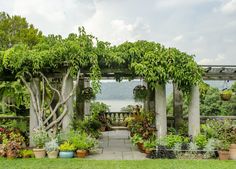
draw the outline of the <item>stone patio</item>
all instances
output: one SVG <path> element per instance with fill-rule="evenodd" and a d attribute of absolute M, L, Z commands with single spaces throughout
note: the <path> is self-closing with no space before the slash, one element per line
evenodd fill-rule
<path fill-rule="evenodd" d="M 125 130 L 115 130 L 113 131 L 103 132 L 103 136 L 102 137 L 99 141 L 100 141 L 100 145 L 97 151 L 97 153 L 92 155 L 88 156 L 89 159 L 102 160 L 141 160 L 146 159 L 145 154 L 140 152 L 139 151 L 136 147 L 132 145 L 129 139 L 129 131 Z"/>

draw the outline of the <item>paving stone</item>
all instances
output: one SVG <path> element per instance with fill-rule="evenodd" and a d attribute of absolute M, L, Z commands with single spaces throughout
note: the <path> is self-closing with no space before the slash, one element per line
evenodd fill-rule
<path fill-rule="evenodd" d="M 103 132 L 103 136 L 99 141 L 100 153 L 88 156 L 88 159 L 105 160 L 141 160 L 145 159 L 145 154 L 139 152 L 137 148 L 137 147 L 132 145 L 129 139 L 129 131 L 125 130 L 117 130 L 113 131 Z"/>

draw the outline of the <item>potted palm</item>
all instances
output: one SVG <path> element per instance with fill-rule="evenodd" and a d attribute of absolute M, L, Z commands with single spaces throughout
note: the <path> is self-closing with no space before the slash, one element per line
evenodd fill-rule
<path fill-rule="evenodd" d="M 75 149 L 76 149 L 74 144 L 70 143 L 69 141 L 65 141 L 64 143 L 59 146 L 59 151 L 60 149 L 59 156 L 61 158 L 72 158 L 74 157 L 74 153 Z"/>
<path fill-rule="evenodd" d="M 36 147 L 33 150 L 35 157 L 36 158 L 44 158 L 46 156 L 46 152 L 45 147 L 44 149 L 45 144 L 48 140 L 49 139 L 48 134 L 44 128 L 37 128 L 39 129 L 34 129 L 33 136 L 32 134 L 32 139 Z"/>
<path fill-rule="evenodd" d="M 45 148 L 47 152 L 48 158 L 57 158 L 58 156 L 59 151 L 58 150 L 59 147 L 56 139 L 53 139 L 49 141 L 50 142 L 45 143 Z"/>

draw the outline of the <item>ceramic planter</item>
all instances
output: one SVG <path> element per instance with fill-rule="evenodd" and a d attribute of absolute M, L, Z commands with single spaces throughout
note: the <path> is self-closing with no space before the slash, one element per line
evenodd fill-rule
<path fill-rule="evenodd" d="M 58 150 L 54 151 L 47 152 L 48 158 L 57 158 L 58 156 Z"/>
<path fill-rule="evenodd" d="M 45 158 L 46 154 L 46 150 L 44 149 L 35 148 L 34 150 L 33 148 L 33 151 L 36 159 L 37 158 Z"/>
<path fill-rule="evenodd" d="M 229 155 L 231 160 L 236 160 L 236 144 L 231 144 L 229 151 Z"/>
<path fill-rule="evenodd" d="M 59 157 L 62 158 L 73 158 L 74 156 L 74 152 L 72 151 L 60 151 L 59 153 Z"/>
<path fill-rule="evenodd" d="M 219 159 L 222 160 L 229 160 L 229 151 L 218 151 L 219 155 Z"/>
<path fill-rule="evenodd" d="M 77 157 L 81 158 L 85 158 L 88 154 L 88 151 L 86 150 L 77 150 L 76 153 L 77 153 Z"/>

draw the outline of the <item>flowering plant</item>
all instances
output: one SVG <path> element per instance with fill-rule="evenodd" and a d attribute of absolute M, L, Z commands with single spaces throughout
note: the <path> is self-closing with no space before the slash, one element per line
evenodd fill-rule
<path fill-rule="evenodd" d="M 32 136 L 33 141 L 35 144 L 37 148 L 44 148 L 45 144 L 49 139 L 48 134 L 44 128 L 37 128 L 36 130 L 35 128 Z"/>
<path fill-rule="evenodd" d="M 59 146 L 57 140 L 58 139 L 54 139 L 50 140 L 50 141 L 45 143 L 45 148 L 47 152 L 56 151 L 58 150 Z"/>

